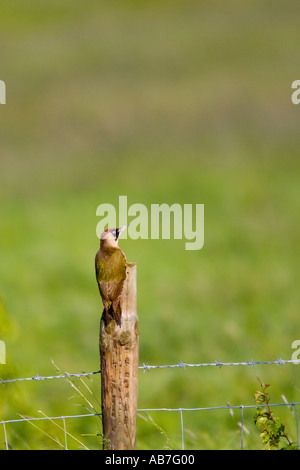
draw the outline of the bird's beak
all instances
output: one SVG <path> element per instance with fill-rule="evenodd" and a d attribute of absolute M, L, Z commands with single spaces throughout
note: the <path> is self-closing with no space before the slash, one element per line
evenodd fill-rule
<path fill-rule="evenodd" d="M 130 224 L 126 224 L 128 225 L 125 225 L 117 229 L 117 240 L 121 234 Z"/>

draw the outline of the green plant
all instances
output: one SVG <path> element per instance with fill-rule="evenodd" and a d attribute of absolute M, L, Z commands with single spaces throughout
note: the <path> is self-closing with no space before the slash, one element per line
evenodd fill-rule
<path fill-rule="evenodd" d="M 269 396 L 266 389 L 270 386 L 261 382 L 261 389 L 255 392 L 254 396 L 257 408 L 257 411 L 254 418 L 254 421 L 260 432 L 260 436 L 264 445 L 264 450 L 296 450 L 297 446 L 286 434 L 284 425 L 281 421 L 279 417 L 275 417 L 270 408 L 269 401 Z"/>

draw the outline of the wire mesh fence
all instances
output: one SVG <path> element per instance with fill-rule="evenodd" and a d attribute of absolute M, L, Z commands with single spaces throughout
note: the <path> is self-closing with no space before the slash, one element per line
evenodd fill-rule
<path fill-rule="evenodd" d="M 187 412 L 209 412 L 215 410 L 239 410 L 240 414 L 240 449 L 244 450 L 244 433 L 245 429 L 244 422 L 244 411 L 248 409 L 254 409 L 258 406 L 254 404 L 238 405 L 233 406 L 228 404 L 223 406 L 171 408 L 142 408 L 138 409 L 138 413 L 147 412 L 168 412 L 180 414 L 180 422 L 181 449 L 185 451 L 184 414 Z M 23 423 L 28 422 L 33 423 L 47 420 L 53 423 L 62 430 L 64 437 L 64 443 L 62 447 L 67 450 L 68 448 L 68 439 L 75 438 L 68 432 L 67 423 L 68 419 L 81 419 L 101 417 L 101 413 L 90 413 L 54 416 L 22 417 L 14 419 L 1 420 L 0 423 L 3 429 L 5 449 L 9 450 L 8 427 L 17 423 Z M 185 363 L 181 361 L 175 364 L 155 365 L 144 364 L 138 368 L 145 373 L 155 369 L 164 369 L 205 367 L 242 366 L 256 367 L 258 365 L 276 365 L 282 367 L 286 364 L 299 364 L 300 360 L 284 360 L 278 357 L 273 361 L 256 361 L 252 360 L 243 362 L 224 362 L 217 360 L 211 363 Z M 37 375 L 23 378 L 13 378 L 0 380 L 0 384 L 4 387 L 8 384 L 20 382 L 35 381 L 42 381 L 60 379 L 81 378 L 101 374 L 100 370 L 91 372 L 71 373 L 66 372 L 61 374 L 46 376 Z M 269 403 L 268 405 L 262 404 L 261 407 L 287 407 L 293 410 L 295 419 L 295 425 L 297 440 L 297 446 L 300 451 L 300 441 L 298 417 L 297 406 L 300 407 L 300 402 L 286 402 L 282 403 Z"/>

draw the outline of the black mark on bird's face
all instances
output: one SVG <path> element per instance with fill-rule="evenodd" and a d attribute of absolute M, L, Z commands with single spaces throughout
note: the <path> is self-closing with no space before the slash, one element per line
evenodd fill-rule
<path fill-rule="evenodd" d="M 119 234 L 119 230 L 117 229 L 111 229 L 110 231 L 111 235 L 116 239 L 114 240 L 118 240 Z"/>
<path fill-rule="evenodd" d="M 109 230 L 109 231 L 116 241 L 118 240 L 120 234 L 120 230 L 117 228 L 115 229 L 113 229 Z"/>
<path fill-rule="evenodd" d="M 113 235 L 114 235 L 116 240 L 118 240 L 119 236 L 121 232 L 120 233 L 120 229 L 116 228 L 118 229 L 116 229 L 113 231 Z"/>
<path fill-rule="evenodd" d="M 114 241 L 118 241 L 120 234 L 127 228 L 129 224 L 128 225 L 118 228 L 109 229 L 105 230 L 101 236 L 101 239 L 107 239 L 112 238 L 109 236 L 111 236 L 116 240 Z"/>

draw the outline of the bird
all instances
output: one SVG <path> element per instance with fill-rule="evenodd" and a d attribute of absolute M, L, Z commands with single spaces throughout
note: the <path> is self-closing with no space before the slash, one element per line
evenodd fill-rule
<path fill-rule="evenodd" d="M 118 228 L 111 228 L 106 230 L 101 234 L 100 241 L 100 248 L 96 254 L 95 259 L 95 264 L 96 278 L 104 307 L 103 314 L 103 318 L 106 325 L 113 319 L 114 319 L 117 325 L 121 326 L 121 313 L 120 301 L 127 273 L 127 262 L 125 254 L 118 245 L 119 236 L 130 225 L 128 224 Z"/>

